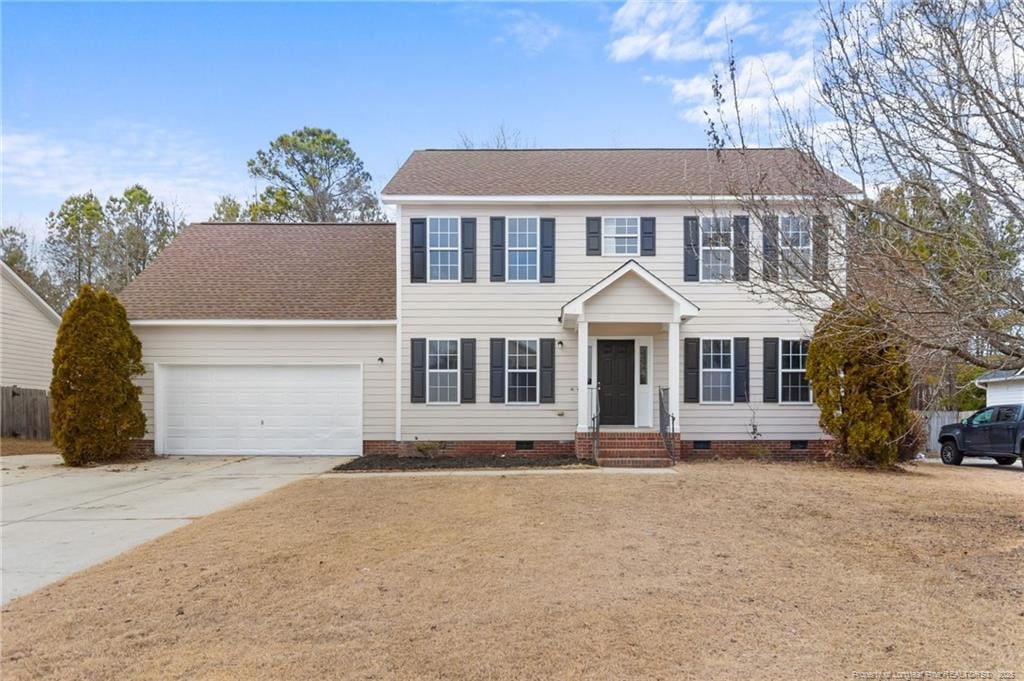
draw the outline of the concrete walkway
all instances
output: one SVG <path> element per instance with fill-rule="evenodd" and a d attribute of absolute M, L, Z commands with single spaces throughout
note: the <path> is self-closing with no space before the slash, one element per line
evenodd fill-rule
<path fill-rule="evenodd" d="M 138 463 L 79 469 L 65 468 L 55 454 L 0 457 L 0 601 L 5 602 L 103 561 L 208 514 L 255 497 L 297 479 L 319 474 L 348 459 L 331 457 L 169 457 Z"/>

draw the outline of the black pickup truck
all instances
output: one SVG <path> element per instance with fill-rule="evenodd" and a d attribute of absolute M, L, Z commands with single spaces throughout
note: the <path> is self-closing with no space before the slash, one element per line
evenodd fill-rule
<path fill-rule="evenodd" d="M 1024 448 L 1024 405 L 1014 404 L 988 407 L 979 411 L 955 424 L 945 425 L 940 429 L 939 438 L 942 462 L 951 465 L 959 465 L 965 457 L 991 457 L 1000 465 L 1012 465 L 1021 455 Z"/>

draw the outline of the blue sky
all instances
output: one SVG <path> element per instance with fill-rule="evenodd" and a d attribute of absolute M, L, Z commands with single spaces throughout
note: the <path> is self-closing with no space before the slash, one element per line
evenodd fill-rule
<path fill-rule="evenodd" d="M 140 181 L 191 220 L 207 219 L 216 196 L 227 193 L 245 197 L 255 190 L 245 171 L 245 161 L 277 135 L 306 125 L 329 127 L 350 140 L 380 189 L 413 148 L 456 146 L 460 132 L 481 140 L 501 124 L 519 131 L 533 146 L 705 146 L 703 111 L 710 95 L 709 73 L 727 56 L 727 35 L 740 61 L 744 103 L 755 119 L 768 116 L 770 79 L 786 102 L 802 106 L 813 83 L 812 44 L 816 34 L 812 3 L 598 3 L 462 4 L 448 3 L 154 4 L 2 4 L 3 224 L 17 224 L 41 238 L 46 217 L 68 194 L 93 189 L 102 199 Z"/>

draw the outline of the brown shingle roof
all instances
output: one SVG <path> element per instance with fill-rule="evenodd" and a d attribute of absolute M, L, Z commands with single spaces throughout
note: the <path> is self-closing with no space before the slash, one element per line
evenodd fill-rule
<path fill-rule="evenodd" d="M 200 223 L 187 226 L 119 296 L 132 320 L 164 319 L 395 320 L 395 233 L 393 224 L 234 224 Z"/>
<path fill-rule="evenodd" d="M 721 196 L 743 194 L 787 195 L 816 193 L 823 190 L 857 194 L 857 188 L 795 150 L 765 148 L 716 152 L 708 149 L 542 149 L 520 150 L 418 150 L 411 155 L 383 190 L 384 195 L 531 196 L 594 195 Z"/>

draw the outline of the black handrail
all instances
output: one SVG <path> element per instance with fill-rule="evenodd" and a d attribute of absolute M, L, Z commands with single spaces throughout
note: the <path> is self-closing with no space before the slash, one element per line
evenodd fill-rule
<path fill-rule="evenodd" d="M 592 408 L 593 414 L 591 418 L 592 460 L 597 465 L 600 448 L 600 410 L 599 383 L 597 387 L 590 387 L 588 390 L 588 396 L 592 401 Z"/>
<path fill-rule="evenodd" d="M 660 417 L 659 422 L 660 432 L 664 446 L 673 464 L 677 463 L 677 457 L 675 449 L 674 432 L 675 434 L 675 416 L 669 408 L 669 389 L 664 387 L 659 387 L 659 407 Z"/>

